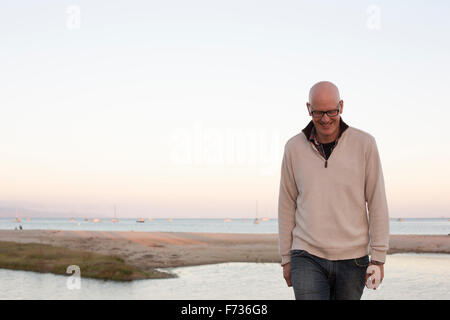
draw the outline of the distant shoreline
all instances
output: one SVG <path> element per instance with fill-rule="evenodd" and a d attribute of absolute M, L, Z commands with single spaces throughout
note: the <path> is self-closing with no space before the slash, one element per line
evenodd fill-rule
<path fill-rule="evenodd" d="M 278 251 L 278 234 L 211 233 L 189 232 L 145 232 L 123 231 L 82 231 L 50 230 L 0 230 L 0 241 L 43 244 L 77 250 L 117 256 L 123 259 L 126 263 L 146 272 L 154 272 L 156 268 L 162 268 L 188 266 L 229 262 L 268 262 L 279 263 L 280 259 Z M 444 235 L 391 235 L 388 254 L 399 253 L 450 253 L 450 236 Z M 70 262 L 76 265 L 77 261 Z"/>

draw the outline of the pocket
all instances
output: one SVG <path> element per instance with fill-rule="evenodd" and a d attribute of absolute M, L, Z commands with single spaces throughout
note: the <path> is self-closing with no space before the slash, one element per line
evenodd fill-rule
<path fill-rule="evenodd" d="M 362 257 L 353 259 L 355 265 L 359 267 L 364 267 L 364 268 L 368 267 L 370 261 L 369 260 L 369 256 L 367 255 Z"/>

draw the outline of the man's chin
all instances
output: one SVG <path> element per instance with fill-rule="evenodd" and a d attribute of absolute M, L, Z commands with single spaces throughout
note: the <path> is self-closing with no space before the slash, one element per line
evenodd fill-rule
<path fill-rule="evenodd" d="M 330 134 L 334 132 L 335 130 L 335 126 L 334 124 L 330 124 L 326 126 L 319 124 L 319 127 L 321 131 L 325 134 L 325 133 Z"/>
<path fill-rule="evenodd" d="M 336 128 L 333 126 L 324 129 L 322 126 L 319 126 L 318 130 L 317 130 L 322 136 L 326 136 L 327 137 L 332 136 L 337 132 L 337 128 Z"/>

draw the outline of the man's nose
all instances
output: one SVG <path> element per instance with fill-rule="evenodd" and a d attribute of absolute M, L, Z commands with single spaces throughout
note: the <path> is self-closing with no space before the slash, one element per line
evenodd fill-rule
<path fill-rule="evenodd" d="M 328 115 L 326 114 L 328 113 L 324 113 L 321 120 L 324 122 L 328 122 L 330 119 Z"/>

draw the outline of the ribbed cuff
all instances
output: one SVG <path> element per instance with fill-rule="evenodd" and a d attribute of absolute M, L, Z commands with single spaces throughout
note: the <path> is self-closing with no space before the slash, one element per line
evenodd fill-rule
<path fill-rule="evenodd" d="M 372 248 L 371 253 L 371 260 L 374 260 L 380 262 L 385 263 L 386 257 L 386 251 L 382 251 L 374 250 Z"/>
<path fill-rule="evenodd" d="M 290 262 L 291 258 L 290 255 L 283 255 L 281 261 L 281 266 L 282 266 Z"/>

